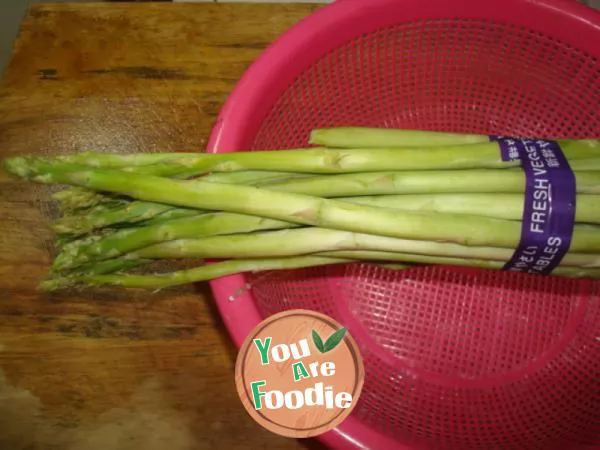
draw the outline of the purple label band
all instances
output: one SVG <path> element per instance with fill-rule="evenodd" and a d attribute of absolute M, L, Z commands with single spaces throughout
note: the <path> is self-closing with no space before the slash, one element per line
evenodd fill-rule
<path fill-rule="evenodd" d="M 506 148 L 506 159 L 503 151 L 503 160 L 513 160 L 514 153 L 512 149 L 516 147 L 517 159 L 521 159 L 526 178 L 525 201 L 520 242 L 511 259 L 503 268 L 508 271 L 549 275 L 560 262 L 569 249 L 571 242 L 575 220 L 576 200 L 576 179 L 558 143 L 554 141 L 536 140 L 521 140 L 509 138 L 498 138 L 501 146 Z"/>
<path fill-rule="evenodd" d="M 510 137 L 504 136 L 495 136 L 491 135 L 493 136 L 489 136 L 490 141 L 497 142 L 499 143 L 501 153 L 501 157 L 503 161 L 519 161 L 520 157 L 518 149 L 517 144 L 518 139 Z"/>

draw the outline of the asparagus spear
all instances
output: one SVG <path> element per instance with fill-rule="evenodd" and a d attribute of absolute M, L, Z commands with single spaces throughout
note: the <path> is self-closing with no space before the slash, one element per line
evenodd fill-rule
<path fill-rule="evenodd" d="M 367 261 L 399 261 L 410 264 L 415 263 L 419 264 L 455 266 L 494 269 L 496 270 L 504 268 L 505 262 L 501 261 L 482 260 L 447 257 L 441 257 L 401 253 L 397 253 L 378 251 L 333 251 L 314 254 L 313 256 L 339 258 L 344 258 L 348 260 Z M 600 278 L 600 269 L 594 268 L 570 267 L 559 266 L 554 269 L 552 275 L 559 276 L 564 276 L 574 278 Z"/>
<path fill-rule="evenodd" d="M 439 171 L 381 172 L 314 176 L 302 179 L 285 181 L 271 184 L 267 183 L 261 186 L 272 190 L 331 198 L 364 195 L 415 194 L 460 193 L 525 193 L 525 174 L 521 171 L 514 171 L 487 169 L 474 169 L 472 170 L 443 170 Z M 600 194 L 600 172 L 584 172 L 575 172 L 577 181 L 577 193 Z"/>
<path fill-rule="evenodd" d="M 84 153 L 60 156 L 53 158 L 55 166 L 67 168 L 74 164 L 105 169 L 118 169 L 150 175 L 169 176 L 182 170 L 191 171 L 195 173 L 249 171 L 278 171 L 300 173 L 349 173 L 388 170 L 403 170 L 493 167 L 502 168 L 518 166 L 520 162 L 505 162 L 501 160 L 499 146 L 496 141 L 472 146 L 462 146 L 433 148 L 425 151 L 421 148 L 383 149 L 337 149 L 317 148 L 254 152 L 239 152 L 212 154 L 204 153 L 194 154 L 182 153 L 121 155 L 123 154 L 94 154 Z M 589 154 L 587 148 L 574 146 L 574 154 L 580 154 L 589 158 L 598 154 Z M 160 161 L 160 164 L 149 164 L 153 160 Z"/>
<path fill-rule="evenodd" d="M 154 262 L 153 260 L 120 258 L 115 258 L 102 261 L 96 261 L 93 263 L 83 265 L 74 270 L 72 274 L 87 275 L 100 275 L 113 273 L 135 268 Z"/>
<path fill-rule="evenodd" d="M 455 244 L 393 238 L 313 227 L 297 229 L 254 233 L 237 235 L 217 236 L 199 239 L 182 239 L 165 242 L 143 248 L 126 256 L 129 259 L 172 259 L 195 258 L 229 259 L 238 258 L 266 258 L 302 255 L 344 250 L 370 250 L 444 257 L 450 257 L 507 262 L 512 256 L 513 250 L 504 248 L 482 247 L 472 247 Z M 561 262 L 561 266 L 600 267 L 600 254 L 568 253 Z"/>
<path fill-rule="evenodd" d="M 387 170 L 391 171 L 488 168 L 506 168 L 520 165 L 519 161 L 509 162 L 501 160 L 499 142 L 489 142 L 477 144 L 433 147 L 426 150 L 421 147 L 389 148 L 371 149 L 373 148 L 337 149 L 318 148 L 252 152 L 239 152 L 212 154 L 191 154 L 185 153 L 116 155 L 110 154 L 78 154 L 55 157 L 56 165 L 78 164 L 106 169 L 115 168 L 123 168 L 133 171 L 135 166 L 143 166 L 134 171 L 151 175 L 169 176 L 169 172 L 181 166 L 197 173 L 210 172 L 230 172 L 250 170 L 275 171 L 303 173 L 322 173 L 326 174 L 367 172 Z M 563 151 L 570 160 L 596 158 L 600 157 L 600 146 L 592 146 L 586 141 L 569 141 L 562 144 Z M 161 164 L 149 165 L 151 160 L 159 160 Z"/>
<path fill-rule="evenodd" d="M 62 212 L 63 216 L 60 218 L 72 218 L 81 219 L 82 217 L 99 215 L 120 209 L 126 207 L 128 203 L 126 202 L 123 203 L 119 202 L 106 202 L 94 206 L 80 207 L 70 210 L 63 210 Z"/>
<path fill-rule="evenodd" d="M 41 283 L 39 289 L 47 291 L 51 291 L 80 286 L 85 287 L 108 285 L 114 285 L 130 288 L 159 289 L 196 282 L 212 280 L 233 274 L 273 270 L 286 270 L 309 267 L 313 267 L 356 262 L 352 259 L 338 258 L 331 256 L 310 255 L 284 258 L 254 259 L 245 259 L 231 260 L 203 266 L 191 269 L 162 274 L 146 275 L 108 274 L 104 275 L 86 274 L 79 274 L 51 279 Z M 581 277 L 600 278 L 600 271 L 596 269 L 586 269 L 566 267 L 559 267 L 554 270 L 554 274 L 578 278 Z M 392 261 L 396 259 L 403 261 L 411 257 L 406 255 L 395 255 L 388 251 L 386 256 L 379 252 L 368 252 L 361 255 L 357 252 L 348 254 L 362 261 L 368 257 L 374 260 Z M 466 263 L 460 259 L 454 258 L 434 258 L 438 263 L 473 266 L 473 261 Z M 488 261 L 482 261 L 482 267 L 494 265 Z M 399 269 L 404 269 L 406 265 L 401 265 Z M 421 256 L 421 260 L 427 259 Z"/>
<path fill-rule="evenodd" d="M 120 204 L 122 206 L 126 204 L 127 200 L 117 195 L 98 192 L 83 188 L 77 187 L 68 187 L 52 194 L 52 198 L 58 202 L 61 210 L 66 214 L 77 214 L 84 213 L 91 208 L 103 206 L 115 207 Z"/>
<path fill-rule="evenodd" d="M 351 261 L 349 260 L 323 257 L 308 256 L 304 257 L 280 258 L 253 260 L 232 260 L 164 274 L 146 275 L 124 275 L 112 274 L 108 275 L 82 274 L 54 278 L 41 283 L 39 289 L 45 291 L 53 291 L 72 287 L 85 286 L 117 285 L 124 287 L 154 289 L 158 289 L 185 284 L 210 280 L 234 274 L 246 272 L 254 272 L 270 270 L 284 270 L 344 263 Z"/>
<path fill-rule="evenodd" d="M 330 176 L 308 177 L 281 183 L 281 173 L 257 172 L 243 173 L 237 181 L 261 180 L 278 179 L 278 183 L 266 184 L 272 189 L 330 197 L 343 196 L 399 193 L 474 192 L 522 192 L 524 188 L 524 176 L 522 172 L 508 172 L 504 170 L 486 171 L 468 171 L 457 170 L 436 172 L 427 171 L 421 172 L 392 172 L 337 175 L 333 180 Z M 112 224 L 107 217 L 96 219 L 90 217 L 80 223 L 72 232 L 79 234 L 91 231 L 95 222 L 104 227 L 121 222 L 137 223 L 138 217 L 134 214 L 129 221 L 127 214 L 129 209 L 137 211 L 143 208 L 136 206 L 112 215 Z M 578 187 L 580 192 L 598 192 L 600 174 L 593 173 L 578 173 Z M 56 225 L 56 231 L 67 232 L 72 223 L 79 224 L 78 220 L 65 219 L 66 224 L 60 221 Z M 73 164 L 51 161 L 55 170 L 75 170 Z M 233 176 L 236 174 L 213 174 L 206 178 L 227 183 L 227 175 Z M 151 219 L 150 211 L 163 212 L 152 205 L 148 205 L 146 219 Z M 235 182 L 235 176 L 228 180 Z M 111 157 L 115 155 L 105 155 Z M 140 155 L 146 157 L 150 155 Z"/>
<path fill-rule="evenodd" d="M 262 183 L 283 181 L 291 179 L 310 177 L 312 174 L 272 171 L 258 171 L 223 172 L 211 173 L 201 177 L 201 181 L 208 181 L 218 183 L 254 185 L 259 185 Z"/>
<path fill-rule="evenodd" d="M 58 191 L 52 194 L 52 198 L 70 207 L 86 207 L 95 206 L 100 203 L 108 201 L 113 201 L 113 198 L 105 195 L 82 188 L 76 187 Z"/>
<path fill-rule="evenodd" d="M 183 208 L 174 208 L 159 214 L 155 216 L 150 219 L 143 221 L 137 224 L 137 225 L 142 227 L 151 226 L 158 224 L 168 223 L 170 221 L 176 219 L 189 218 L 194 217 L 208 213 L 208 211 L 195 209 Z M 131 203 L 145 203 L 143 202 L 136 202 Z"/>
<path fill-rule="evenodd" d="M 77 240 L 63 246 L 61 253 L 55 259 L 53 265 L 54 270 L 63 270 L 72 268 L 90 261 L 112 258 L 161 242 L 188 237 L 201 237 L 226 234 L 252 232 L 250 231 L 299 227 L 299 224 L 253 216 L 231 213 L 207 213 L 188 218 L 176 219 L 157 223 L 150 226 L 120 230 L 100 238 L 94 236 L 90 239 Z"/>
<path fill-rule="evenodd" d="M 524 176 L 522 172 L 492 171 L 457 171 L 393 172 L 313 176 L 298 180 L 284 181 L 263 184 L 266 188 L 288 192 L 306 194 L 323 197 L 417 193 L 466 192 L 482 191 L 493 192 L 524 192 Z M 156 203 L 138 204 L 143 202 L 134 202 L 110 213 L 97 217 L 90 215 L 81 220 L 77 216 L 58 219 L 52 226 L 53 231 L 64 233 L 84 234 L 98 228 L 120 223 L 138 223 L 143 210 L 143 220 L 149 220 L 156 215 L 175 208 L 175 204 L 157 207 Z M 592 174 L 582 175 L 578 181 L 579 188 L 586 191 L 600 189 L 600 175 Z M 481 187 L 484 177 L 489 181 Z M 183 212 L 182 216 L 189 216 Z"/>
<path fill-rule="evenodd" d="M 275 190 L 325 197 L 366 196 L 376 195 L 405 194 L 468 193 L 472 192 L 487 193 L 523 193 L 525 188 L 525 177 L 523 173 L 503 170 L 450 170 L 446 171 L 402 172 L 385 172 L 316 176 L 287 180 L 259 185 Z M 145 209 L 144 219 L 152 219 L 152 212 L 158 214 L 176 207 L 172 205 L 157 209 L 155 204 L 149 204 L 145 207 L 141 205 L 124 205 L 120 212 L 115 211 L 108 217 L 87 217 L 81 221 L 76 217 L 57 220 L 52 228 L 66 234 L 72 226 L 72 233 L 81 234 L 92 230 L 99 226 L 108 226 L 119 222 L 132 223 L 139 221 L 138 215 L 132 213 Z M 578 193 L 600 193 L 600 172 L 576 172 Z M 182 213 L 174 213 L 175 216 L 190 216 L 189 210 Z M 409 206 L 405 209 L 413 209 Z"/>
<path fill-rule="evenodd" d="M 174 206 L 166 204 L 147 202 L 131 202 L 119 208 L 106 210 L 102 210 L 96 213 L 70 216 L 66 216 L 56 220 L 51 225 L 51 229 L 57 233 L 71 234 L 76 236 L 84 234 L 93 230 L 116 224 L 141 222 L 147 220 L 174 209 Z M 194 214 L 200 214 L 201 210 L 194 210 Z M 179 211 L 185 211 L 185 209 L 179 209 Z"/>
<path fill-rule="evenodd" d="M 53 263 L 55 270 L 65 270 L 91 261 L 112 258 L 162 242 L 188 238 L 194 238 L 288 228 L 295 228 L 300 225 L 289 222 L 233 213 L 217 213 L 200 214 L 190 217 L 173 220 L 156 221 L 153 225 L 117 231 L 99 238 L 77 240 L 65 245 Z M 514 220 L 521 220 L 523 204 L 522 196 L 515 194 L 494 195 L 476 194 L 467 194 L 457 195 L 442 194 L 438 195 L 401 195 L 342 198 L 341 200 L 353 203 L 407 210 L 468 214 Z M 591 222 L 600 223 L 600 196 L 579 195 L 577 201 L 577 222 Z M 510 258 L 510 252 L 499 255 L 501 260 Z M 197 210 L 180 209 L 166 212 L 187 211 L 192 213 Z M 306 239 L 314 239 L 311 235 Z"/>
<path fill-rule="evenodd" d="M 428 147 L 451 146 L 486 143 L 490 141 L 490 137 L 482 134 L 458 133 L 408 129 L 361 127 L 336 127 L 332 128 L 315 129 L 311 132 L 309 140 L 310 144 L 333 148 L 379 148 L 402 147 Z M 600 146 L 600 140 L 578 140 L 592 146 Z M 545 138 L 552 140 L 557 140 L 562 145 L 568 145 L 572 140 Z"/>
<path fill-rule="evenodd" d="M 466 214 L 511 220 L 522 220 L 524 201 L 523 195 L 519 194 L 468 194 L 442 194 L 392 195 L 345 197 L 339 199 L 353 203 L 412 211 L 427 211 L 441 213 L 447 213 Z M 576 223 L 600 224 L 600 195 L 579 194 L 576 198 L 577 205 L 575 219 Z"/>
<path fill-rule="evenodd" d="M 450 170 L 446 171 L 398 172 L 385 172 L 314 176 L 273 183 L 267 182 L 259 185 L 274 190 L 332 198 L 335 197 L 404 194 L 467 193 L 473 192 L 486 193 L 523 193 L 525 188 L 525 176 L 522 171 L 515 172 L 503 170 Z M 128 208 L 138 211 L 144 207 L 136 205 L 123 208 L 120 213 L 113 211 L 112 217 L 88 217 L 82 221 L 67 219 L 58 221 L 53 228 L 65 234 L 74 223 L 73 233 L 80 234 L 94 230 L 96 225 L 107 226 L 121 222 L 137 223 L 138 217 L 134 215 L 128 216 Z M 600 172 L 576 172 L 578 193 L 600 193 Z M 149 204 L 145 216 L 148 220 L 152 218 L 151 211 L 164 212 Z M 185 212 L 173 212 L 173 216 L 188 217 L 189 209 Z"/>
<path fill-rule="evenodd" d="M 53 199 L 58 201 L 61 209 L 66 213 L 80 213 L 90 208 L 102 206 L 110 207 L 114 207 L 125 204 L 126 200 L 116 195 L 109 195 L 80 188 L 68 188 L 54 193 L 52 196 Z"/>
<path fill-rule="evenodd" d="M 309 140 L 310 144 L 336 148 L 359 148 L 364 147 L 381 148 L 413 146 L 442 146 L 468 144 L 485 143 L 491 141 L 487 135 L 473 134 L 449 133 L 424 130 L 392 129 L 365 127 L 334 127 L 336 128 L 315 129 L 311 132 Z"/>
<path fill-rule="evenodd" d="M 307 174 L 299 174 L 284 172 L 252 171 L 243 171 L 241 172 L 208 174 L 202 177 L 203 181 L 238 184 L 255 184 L 267 182 L 273 182 L 310 176 Z M 113 203 L 117 197 L 108 193 L 101 193 L 78 187 L 71 187 L 57 192 L 53 194 L 53 198 L 63 204 L 68 209 L 75 209 L 87 207 L 103 203 Z M 139 168 L 133 167 L 134 170 Z"/>
<path fill-rule="evenodd" d="M 77 172 L 54 171 L 52 163 L 16 157 L 8 160 L 7 170 L 14 175 L 45 183 L 51 182 L 81 186 L 97 190 L 120 193 L 142 200 L 193 208 L 219 210 L 257 216 L 300 224 L 400 238 L 452 242 L 465 245 L 501 247 L 514 249 L 518 245 L 521 226 L 519 222 L 463 215 L 443 215 L 428 213 L 399 211 L 298 194 L 287 193 L 256 187 L 205 182 L 175 180 L 146 175 L 107 170 L 88 170 L 84 168 Z M 600 249 L 600 235 L 595 227 L 575 226 L 570 250 L 574 252 L 597 253 Z"/>
<path fill-rule="evenodd" d="M 71 209 L 76 208 L 75 214 L 71 214 L 58 219 L 51 224 L 51 229 L 57 233 L 72 234 L 76 236 L 88 233 L 96 229 L 119 224 L 132 224 L 141 222 L 150 223 L 156 218 L 156 222 L 168 219 L 186 217 L 204 213 L 205 211 L 176 208 L 170 205 L 145 202 L 126 202 L 118 203 L 122 207 L 110 209 L 101 209 L 94 211 L 82 210 L 85 205 L 103 204 L 112 205 L 116 196 L 112 194 L 102 194 L 86 189 L 78 187 L 71 187 L 54 194 L 55 199 L 69 205 Z M 219 183 L 250 184 L 256 184 L 310 176 L 305 174 L 295 174 L 282 172 L 247 171 L 246 172 L 218 173 L 204 176 L 201 180 Z"/>
<path fill-rule="evenodd" d="M 569 163 L 570 168 L 574 171 L 600 171 L 600 158 L 593 158 L 591 159 L 582 159 L 570 160 Z M 520 170 L 520 167 L 515 169 Z M 508 170 L 513 170 L 512 168 Z"/>

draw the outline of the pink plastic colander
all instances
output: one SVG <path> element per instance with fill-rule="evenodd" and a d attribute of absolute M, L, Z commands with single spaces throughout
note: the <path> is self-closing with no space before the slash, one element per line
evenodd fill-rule
<path fill-rule="evenodd" d="M 600 282 L 515 274 L 499 271 L 432 266 L 396 271 L 359 263 L 300 270 L 235 275 L 211 282 L 218 306 L 234 341 L 239 346 L 254 326 L 271 314 L 296 307 L 324 312 L 346 325 L 361 347 L 366 371 L 364 390 L 351 416 L 339 428 L 322 436 L 322 441 L 335 448 L 388 449 L 517 449 L 570 450 L 600 447 Z M 251 66 L 224 106 L 208 145 L 211 152 L 306 147 L 309 132 L 316 127 L 353 126 L 393 127 L 488 134 L 583 138 L 600 136 L 600 13 L 571 0 L 344 0 L 322 8 L 282 36 Z"/>

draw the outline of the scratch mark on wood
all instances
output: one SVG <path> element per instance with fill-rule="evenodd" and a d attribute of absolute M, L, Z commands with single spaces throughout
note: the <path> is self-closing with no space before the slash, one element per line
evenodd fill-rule
<path fill-rule="evenodd" d="M 161 80 L 188 80 L 191 78 L 180 70 L 176 69 L 162 69 L 145 66 L 130 66 L 128 67 L 121 67 L 83 71 L 85 73 L 101 75 L 108 74 L 122 74 L 134 77 L 135 78 Z"/>
<path fill-rule="evenodd" d="M 57 72 L 55 69 L 41 69 L 38 71 L 41 80 L 58 80 L 58 77 L 56 76 Z"/>

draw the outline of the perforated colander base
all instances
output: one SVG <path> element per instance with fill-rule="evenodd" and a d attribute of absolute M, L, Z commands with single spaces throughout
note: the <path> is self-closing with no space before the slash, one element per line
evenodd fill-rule
<path fill-rule="evenodd" d="M 393 272 L 367 263 L 344 266 L 254 275 L 248 278 L 258 307 L 264 316 L 290 308 L 311 308 L 344 320 L 355 318 L 366 331 L 352 330 L 363 349 L 367 371 L 365 388 L 354 414 L 361 420 L 418 447 L 453 449 L 573 449 L 585 444 L 600 443 L 600 283 L 519 275 L 495 271 L 428 267 Z M 514 26 L 473 20 L 433 20 L 410 23 L 373 33 L 347 43 L 313 65 L 288 88 L 269 113 L 252 144 L 252 149 L 279 149 L 305 146 L 311 128 L 347 125 L 412 128 L 462 132 L 581 138 L 600 135 L 600 65 L 596 59 L 549 37 Z"/>

